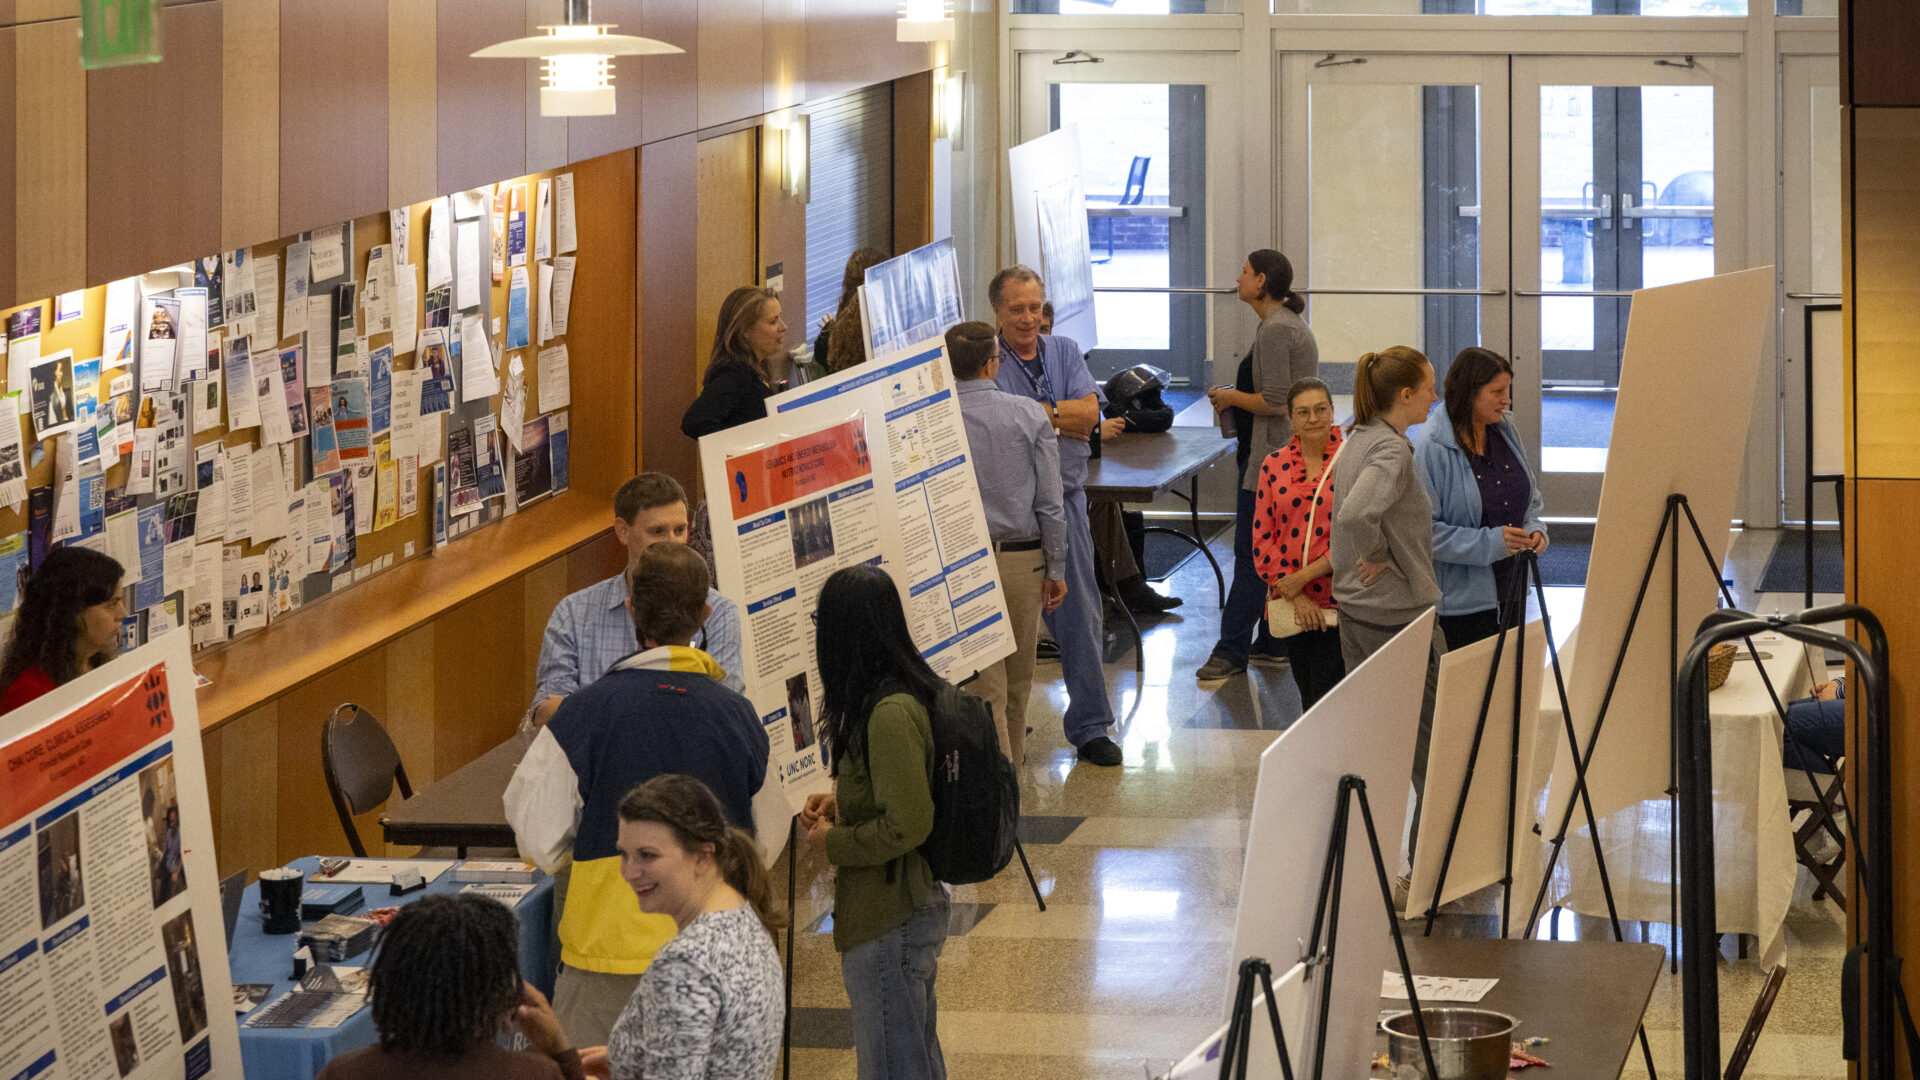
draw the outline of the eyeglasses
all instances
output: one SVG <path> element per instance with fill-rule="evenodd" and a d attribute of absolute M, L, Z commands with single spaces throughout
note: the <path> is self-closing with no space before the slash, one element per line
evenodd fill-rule
<path fill-rule="evenodd" d="M 816 609 L 816 611 L 809 613 L 809 617 L 813 624 L 817 627 L 819 623 L 819 615 Z"/>

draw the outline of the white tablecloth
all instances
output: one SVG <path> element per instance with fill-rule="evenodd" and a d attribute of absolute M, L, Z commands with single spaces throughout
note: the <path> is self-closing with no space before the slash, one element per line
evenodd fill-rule
<path fill-rule="evenodd" d="M 1782 927 L 1797 877 L 1781 753 L 1782 727 L 1769 695 L 1743 643 L 1727 682 L 1709 695 L 1714 785 L 1717 930 L 1756 936 L 1764 964 L 1780 962 L 1783 951 Z M 1669 801 L 1661 796 L 1601 818 L 1599 836 L 1619 917 L 1624 921 L 1671 922 L 1674 918 L 1671 893 L 1673 824 Z M 1583 811 L 1577 809 L 1548 894 L 1548 903 L 1604 919 L 1607 913 Z M 1775 635 L 1755 637 L 1767 673 L 1783 704 L 1809 695 L 1811 682 L 1802 645 Z M 1542 723 L 1563 733 L 1558 695 L 1550 675 L 1542 694 Z M 1542 822 L 1543 836 L 1550 841 L 1558 820 Z M 1568 668 L 1572 642 L 1561 651 L 1562 669 Z"/>

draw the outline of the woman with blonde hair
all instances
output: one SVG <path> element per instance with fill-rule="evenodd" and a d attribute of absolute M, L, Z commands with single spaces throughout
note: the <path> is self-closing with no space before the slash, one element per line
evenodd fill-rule
<path fill-rule="evenodd" d="M 717 318 L 715 336 L 700 395 L 687 409 L 682 420 L 683 434 L 695 439 L 767 416 L 765 400 L 774 390 L 773 362 L 786 355 L 786 328 L 777 291 L 752 285 L 734 289 L 723 301 Z"/>
<path fill-rule="evenodd" d="M 1432 511 L 1405 431 L 1424 420 L 1436 400 L 1434 371 L 1423 354 L 1411 347 L 1397 346 L 1361 356 L 1355 375 L 1354 420 L 1343 451 L 1333 467 L 1331 482 L 1340 495 L 1335 508 L 1330 552 L 1342 654 L 1349 674 L 1441 598 L 1432 559 Z M 1436 619 L 1413 765 L 1416 799 L 1412 835 L 1418 837 L 1419 791 L 1424 781 L 1439 658 L 1446 650 L 1445 638 Z M 1404 899 L 1404 878 L 1396 899 Z"/>

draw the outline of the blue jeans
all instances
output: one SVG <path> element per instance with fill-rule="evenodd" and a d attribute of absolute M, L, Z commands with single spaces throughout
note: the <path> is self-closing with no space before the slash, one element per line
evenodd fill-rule
<path fill-rule="evenodd" d="M 1254 562 L 1252 543 L 1252 528 L 1257 493 L 1243 489 L 1238 492 L 1234 539 L 1234 568 L 1232 582 L 1221 617 L 1221 635 L 1212 651 L 1214 655 L 1223 656 L 1242 667 L 1247 663 L 1251 649 L 1256 647 L 1265 654 L 1281 652 L 1280 642 L 1271 636 L 1264 618 L 1268 591 L 1267 583 L 1260 577 Z"/>
<path fill-rule="evenodd" d="M 936 886 L 932 900 L 902 925 L 841 955 L 843 980 L 850 1001 L 858 1080 L 945 1080 L 946 1071 L 937 1033 L 936 980 L 937 962 L 949 929 L 950 903 L 944 887 Z"/>

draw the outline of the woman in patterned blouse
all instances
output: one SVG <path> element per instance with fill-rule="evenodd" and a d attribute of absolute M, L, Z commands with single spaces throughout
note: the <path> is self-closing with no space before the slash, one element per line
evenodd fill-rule
<path fill-rule="evenodd" d="M 1261 577 L 1268 583 L 1270 601 L 1286 601 L 1290 607 L 1270 602 L 1276 634 L 1285 634 L 1279 618 L 1290 618 L 1299 630 L 1282 638 L 1290 657 L 1290 666 L 1305 708 L 1309 709 L 1346 674 L 1337 631 L 1327 613 L 1334 611 L 1329 550 L 1335 493 L 1331 484 L 1321 481 L 1342 441 L 1328 389 L 1322 381 L 1308 376 L 1291 384 L 1286 402 L 1294 436 L 1261 463 L 1253 528 L 1254 564 Z"/>

